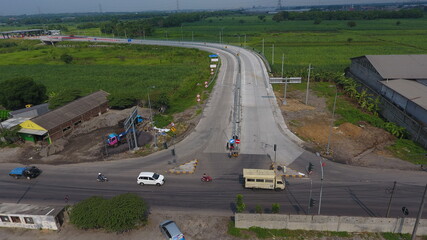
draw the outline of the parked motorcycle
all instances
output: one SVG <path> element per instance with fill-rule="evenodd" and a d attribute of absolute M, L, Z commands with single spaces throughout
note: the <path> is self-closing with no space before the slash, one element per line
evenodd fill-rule
<path fill-rule="evenodd" d="M 103 175 L 104 174 L 99 173 L 97 179 L 98 182 L 108 182 L 108 178 Z"/>

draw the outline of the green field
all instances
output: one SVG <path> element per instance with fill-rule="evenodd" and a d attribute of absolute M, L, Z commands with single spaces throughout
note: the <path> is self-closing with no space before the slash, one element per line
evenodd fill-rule
<path fill-rule="evenodd" d="M 272 21 L 272 15 L 265 15 L 265 21 L 259 20 L 258 15 L 233 15 L 221 17 L 211 17 L 198 22 L 184 23 L 182 27 L 166 28 L 156 28 L 154 35 L 146 38 L 148 39 L 177 40 L 207 42 L 219 42 L 221 32 L 223 43 L 232 44 L 246 47 L 263 53 L 272 66 L 276 75 L 280 74 L 282 54 L 285 56 L 285 75 L 293 74 L 306 75 L 308 65 L 312 64 L 317 72 L 341 72 L 350 64 L 350 58 L 364 55 L 399 54 L 427 54 L 427 17 L 416 19 L 389 19 L 367 20 L 356 20 L 356 27 L 347 27 L 347 20 L 325 20 L 315 25 L 313 21 L 304 21 L 300 20 L 279 22 Z M 69 31 L 63 34 L 90 35 L 96 36 L 103 35 L 98 28 L 88 29 L 76 29 L 77 23 L 67 25 Z M 1 27 L 0 31 L 12 29 L 10 27 Z M 274 45 L 274 65 L 272 58 L 273 43 Z M 31 26 L 35 28 L 43 26 Z M 264 41 L 264 53 L 263 50 L 263 39 Z"/>
<path fill-rule="evenodd" d="M 310 21 L 286 21 L 278 23 L 272 20 L 270 16 L 266 16 L 266 22 L 259 20 L 257 16 L 231 16 L 227 17 L 207 19 L 201 22 L 183 25 L 182 34 L 184 40 L 188 40 L 218 42 L 220 31 L 223 35 L 222 42 L 245 46 L 259 52 L 263 50 L 262 43 L 264 38 L 264 54 L 271 64 L 273 44 L 275 52 L 273 70 L 278 74 L 281 70 L 282 53 L 285 55 L 285 72 L 290 73 L 299 72 L 305 72 L 311 62 L 318 72 L 333 71 L 342 71 L 349 66 L 350 58 L 365 55 L 400 54 L 427 54 L 427 17 L 419 19 L 391 19 L 369 20 L 357 20 L 354 28 L 347 27 L 347 21 L 332 20 L 324 21 L 317 25 Z M 168 37 L 180 38 L 181 28 L 169 29 Z M 164 38 L 164 33 L 157 31 L 155 37 Z M 399 20 L 400 24 L 396 24 Z"/>
<path fill-rule="evenodd" d="M 195 104 L 194 98 L 197 93 L 201 93 L 205 90 L 202 83 L 210 78 L 208 53 L 193 49 L 152 46 L 126 45 L 104 45 L 100 47 L 94 47 L 88 43 L 62 43 L 56 47 L 39 45 L 37 41 L 17 41 L 18 45 L 14 47 L 0 48 L 0 81 L 17 77 L 28 76 L 46 85 L 49 93 L 56 93 L 63 90 L 78 89 L 87 94 L 102 89 L 114 95 L 126 95 L 146 101 L 148 90 L 154 100 L 156 96 L 165 93 L 169 96 L 171 107 L 169 112 L 179 112 Z M 72 56 L 74 61 L 70 64 L 65 64 L 59 57 L 65 53 Z"/>

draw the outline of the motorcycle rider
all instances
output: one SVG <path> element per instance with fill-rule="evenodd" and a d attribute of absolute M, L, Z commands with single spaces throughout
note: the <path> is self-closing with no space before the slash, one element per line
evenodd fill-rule
<path fill-rule="evenodd" d="M 102 173 L 98 173 L 98 180 L 100 181 L 104 181 L 105 179 L 104 175 Z"/>

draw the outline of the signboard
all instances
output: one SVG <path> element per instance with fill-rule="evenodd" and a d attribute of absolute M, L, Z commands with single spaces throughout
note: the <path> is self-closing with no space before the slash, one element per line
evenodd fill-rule
<path fill-rule="evenodd" d="M 270 84 L 277 83 L 301 83 L 301 77 L 291 77 L 287 78 L 271 78 L 269 79 L 270 83 Z"/>
<path fill-rule="evenodd" d="M 217 58 L 213 58 L 212 57 L 211 62 L 218 62 L 220 60 Z"/>
<path fill-rule="evenodd" d="M 219 56 L 216 54 L 212 54 L 208 56 L 211 58 L 217 58 Z"/>
<path fill-rule="evenodd" d="M 235 139 L 230 139 L 229 142 L 230 144 L 234 144 L 235 143 Z"/>
<path fill-rule="evenodd" d="M 235 143 L 238 144 L 240 144 L 240 139 L 235 139 Z"/>
<path fill-rule="evenodd" d="M 216 64 L 212 64 L 211 63 L 210 68 L 216 68 L 218 66 Z"/>

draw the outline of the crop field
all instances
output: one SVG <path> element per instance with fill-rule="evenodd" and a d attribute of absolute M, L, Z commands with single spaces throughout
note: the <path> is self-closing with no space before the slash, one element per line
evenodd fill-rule
<path fill-rule="evenodd" d="M 105 45 L 94 47 L 86 43 L 63 43 L 56 47 L 39 45 L 36 41 L 14 41 L 19 45 L 7 48 L 0 48 L 0 81 L 17 77 L 27 76 L 46 85 L 49 93 L 56 93 L 63 90 L 76 89 L 81 90 L 85 94 L 102 89 L 112 94 L 122 96 L 126 95 L 139 99 L 146 100 L 148 91 L 153 96 L 167 93 L 171 101 L 171 111 L 181 111 L 197 102 L 192 100 L 196 94 L 204 92 L 203 82 L 209 80 L 209 62 L 208 53 L 193 49 L 174 48 L 153 46 L 123 45 Z M 72 64 L 66 64 L 59 58 L 63 53 L 73 56 Z"/>
<path fill-rule="evenodd" d="M 350 64 L 350 58 L 365 55 L 398 54 L 427 54 L 427 17 L 419 19 L 390 19 L 368 20 L 356 20 L 356 27 L 347 27 L 347 20 L 325 20 L 315 25 L 313 21 L 292 21 L 276 22 L 272 20 L 270 15 L 266 15 L 265 22 L 261 20 L 256 16 L 232 16 L 213 18 L 209 18 L 203 21 L 189 24 L 183 24 L 182 28 L 172 28 L 157 30 L 153 37 L 159 39 L 177 39 L 212 42 L 219 42 L 221 34 L 222 42 L 246 47 L 254 50 L 263 53 L 272 66 L 275 73 L 280 75 L 282 54 L 284 56 L 285 74 L 302 73 L 306 74 L 309 63 L 313 65 L 316 71 L 323 72 L 341 72 Z M 272 58 L 274 45 L 274 65 Z"/>

